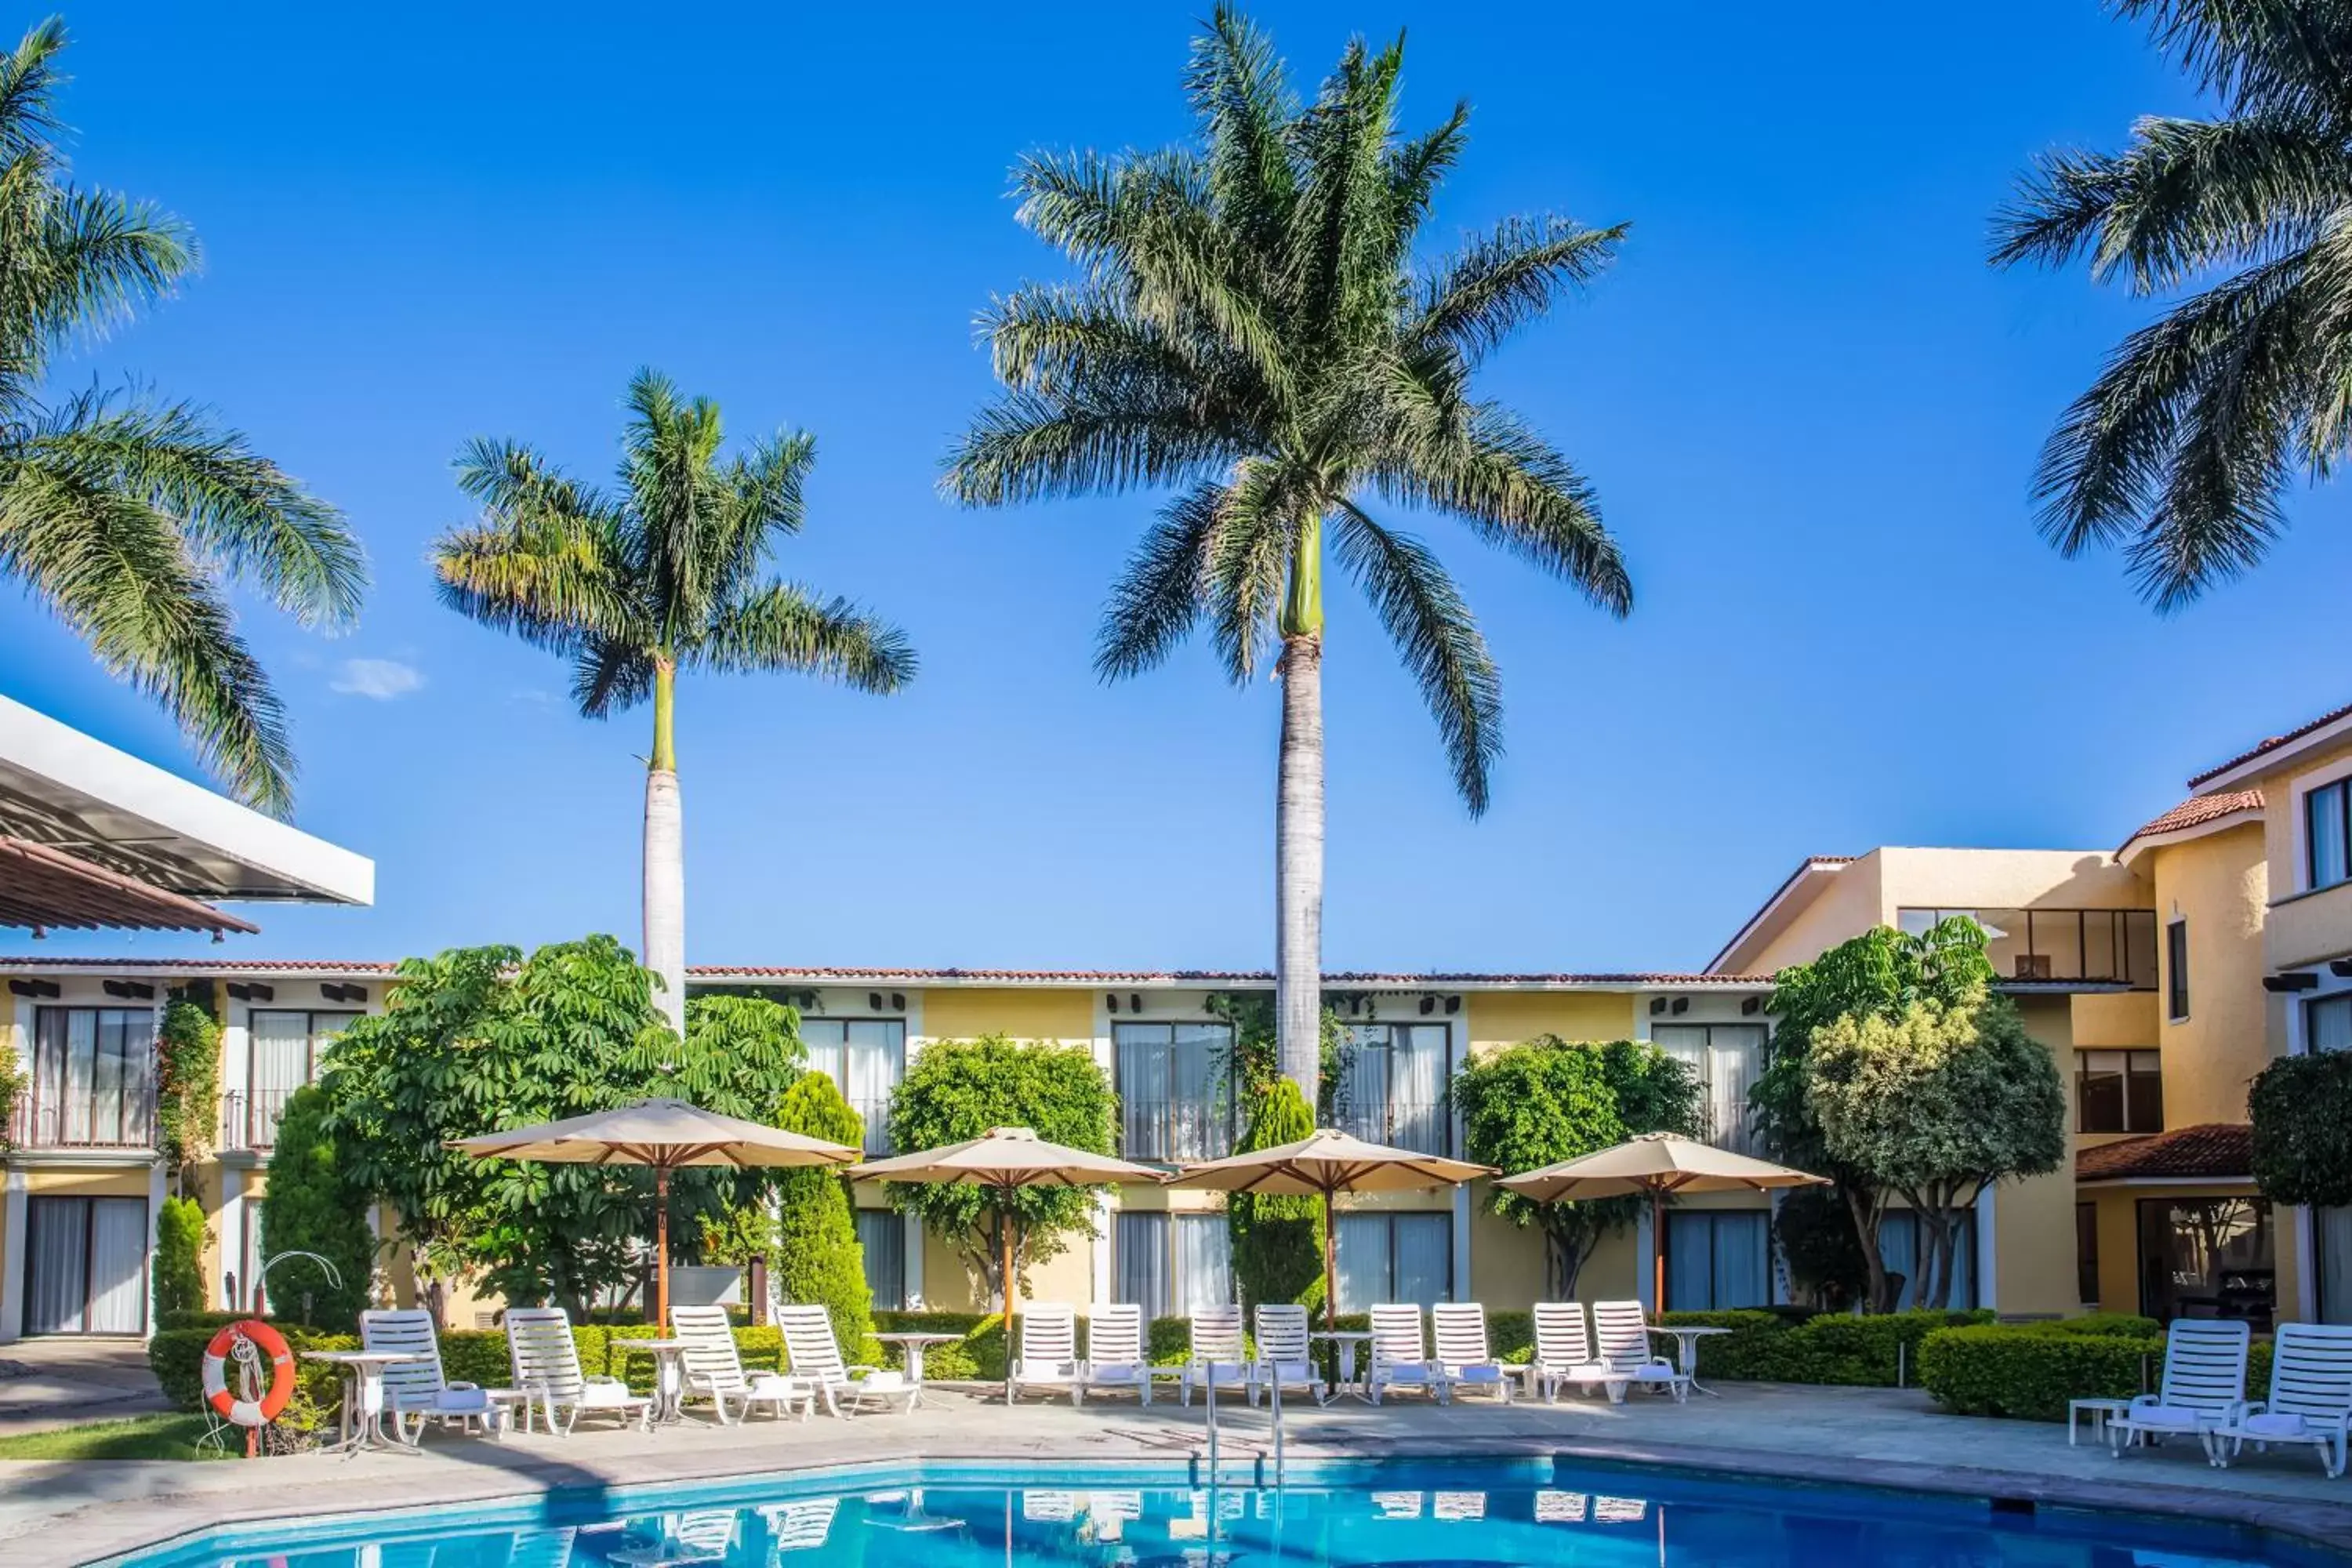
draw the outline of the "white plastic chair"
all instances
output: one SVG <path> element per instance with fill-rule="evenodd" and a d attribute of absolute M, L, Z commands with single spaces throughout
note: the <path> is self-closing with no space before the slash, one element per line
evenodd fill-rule
<path fill-rule="evenodd" d="M 1310 1352 L 1310 1327 L 1307 1308 L 1296 1303 L 1262 1303 L 1255 1308 L 1256 1357 L 1251 1367 L 1250 1397 L 1253 1406 L 1258 1403 L 1262 1387 L 1277 1386 L 1284 1391 L 1297 1389 L 1309 1394 L 1319 1406 L 1328 1402 L 1328 1389 L 1320 1378 Z"/>
<path fill-rule="evenodd" d="M 1596 1385 L 1602 1386 L 1612 1403 L 1622 1403 L 1629 1380 L 1598 1361 L 1594 1353 L 1584 1304 L 1571 1301 L 1538 1303 L 1533 1309 L 1534 1348 L 1531 1364 L 1537 1385 L 1548 1402 L 1556 1402 L 1560 1387 L 1573 1384 L 1588 1392 Z"/>
<path fill-rule="evenodd" d="M 2218 1468 L 2227 1468 L 2247 1442 L 2264 1452 L 2273 1443 L 2315 1447 L 2329 1479 L 2340 1478 L 2347 1470 L 2347 1445 L 2352 1443 L 2352 1325 L 2291 1323 L 2277 1328 L 2268 1398 L 2250 1404 L 2236 1422 L 2207 1429 L 2203 1437 L 2210 1460 Z"/>
<path fill-rule="evenodd" d="M 2250 1346 L 2250 1327 L 2243 1320 L 2177 1320 L 2169 1323 L 2159 1393 L 2138 1395 L 2126 1410 L 2110 1416 L 2105 1425 L 2112 1454 L 2118 1459 L 2129 1447 L 2158 1444 L 2167 1436 L 2200 1437 L 2205 1426 L 2234 1424 L 2245 1412 L 2245 1385 Z"/>
<path fill-rule="evenodd" d="M 649 1427 L 653 1401 L 631 1392 L 621 1380 L 605 1375 L 587 1376 L 583 1372 L 567 1312 L 562 1308 L 509 1308 L 505 1326 L 515 1385 L 543 1412 L 551 1432 L 567 1436 L 583 1415 L 616 1415 L 644 1429 Z M 557 1415 L 560 1408 L 570 1413 L 559 1427 Z M 530 1404 L 525 1404 L 525 1428 L 530 1426 Z"/>
<path fill-rule="evenodd" d="M 685 1344 L 681 1354 L 684 1393 L 688 1395 L 703 1394 L 710 1398 L 722 1426 L 747 1416 L 755 1406 L 765 1404 L 779 1419 L 798 1406 L 803 1421 L 814 1414 L 815 1390 L 803 1380 L 765 1369 L 746 1373 L 725 1308 L 718 1305 L 675 1305 L 670 1313 L 672 1334 Z M 730 1416 L 730 1403 L 740 1407 L 735 1415 Z"/>
<path fill-rule="evenodd" d="M 1371 1404 L 1378 1405 L 1385 1390 L 1393 1387 L 1418 1388 L 1432 1394 L 1441 1405 L 1449 1401 L 1449 1381 L 1444 1368 L 1429 1356 L 1423 1311 L 1417 1305 L 1384 1304 L 1370 1308 L 1370 1363 L 1367 1391 Z"/>
<path fill-rule="evenodd" d="M 767 1525 L 771 1548 L 777 1552 L 822 1549 L 826 1545 L 840 1503 L 840 1499 L 829 1498 L 791 1503 L 762 1506 L 756 1510 Z"/>
<path fill-rule="evenodd" d="M 428 1422 L 438 1420 L 445 1427 L 454 1423 L 469 1433 L 478 1427 L 494 1437 L 502 1437 L 508 1414 L 494 1394 L 471 1383 L 446 1381 L 433 1314 L 423 1309 L 362 1310 L 360 1317 L 361 1342 L 364 1351 L 415 1355 L 418 1360 L 384 1364 L 383 1377 L 386 1407 L 403 1441 L 419 1443 Z M 512 1400 L 510 1390 L 494 1391 Z M 413 1417 L 415 1425 L 411 1432 L 406 1422 Z"/>
<path fill-rule="evenodd" d="M 1508 1404 L 1510 1396 L 1510 1373 L 1491 1353 L 1486 1316 L 1482 1303 L 1438 1303 L 1430 1309 L 1436 1363 L 1449 1385 L 1491 1389 L 1502 1404 Z"/>
<path fill-rule="evenodd" d="M 1130 1304 L 1097 1303 L 1088 1309 L 1088 1345 L 1077 1397 L 1102 1388 L 1133 1388 L 1142 1405 L 1150 1404 L 1152 1378 L 1146 1348 L 1140 1306 Z"/>
<path fill-rule="evenodd" d="M 1591 1310 L 1598 1359 L 1611 1373 L 1633 1384 L 1666 1389 L 1679 1405 L 1687 1399 L 1689 1376 L 1653 1351 L 1644 1309 L 1638 1300 L 1596 1302 Z"/>
<path fill-rule="evenodd" d="M 1019 1317 L 1018 1351 L 1007 1363 L 1006 1396 L 1009 1405 L 1024 1386 L 1069 1389 L 1075 1405 L 1083 1401 L 1085 1370 L 1076 1350 L 1075 1310 L 1066 1304 L 1034 1303 L 1024 1309 Z"/>
<path fill-rule="evenodd" d="M 823 1306 L 794 1305 L 779 1307 L 776 1316 L 793 1375 L 812 1384 L 824 1402 L 829 1414 L 846 1417 L 872 1403 L 887 1408 L 894 1402 L 907 1407 L 916 1391 L 901 1373 L 864 1364 L 845 1365 L 828 1312 Z"/>
<path fill-rule="evenodd" d="M 1194 1387 L 1211 1388 L 1213 1376 L 1213 1391 L 1230 1390 L 1237 1394 L 1245 1393 L 1249 1377 L 1242 1308 L 1237 1303 L 1212 1308 L 1194 1314 L 1190 1321 L 1190 1353 L 1183 1368 L 1180 1389 L 1181 1404 L 1189 1406 Z"/>

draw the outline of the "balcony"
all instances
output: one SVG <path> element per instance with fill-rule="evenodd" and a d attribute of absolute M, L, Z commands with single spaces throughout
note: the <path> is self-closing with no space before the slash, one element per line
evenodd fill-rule
<path fill-rule="evenodd" d="M 2155 910 L 2140 910 L 2042 908 L 2023 909 L 1941 909 L 1905 908 L 1898 910 L 1898 926 L 1905 931 L 1918 935 L 1948 918 L 1972 918 L 1987 933 L 1986 952 L 1998 977 L 2005 981 L 2061 982 L 2126 985 L 2137 990 L 2154 990 L 2158 982 L 2158 922 Z"/>
<path fill-rule="evenodd" d="M 1717 1102 L 1706 1107 L 1702 1133 L 1703 1140 L 1715 1147 L 1750 1157 L 1763 1158 L 1767 1155 L 1752 1109 L 1744 1103 Z"/>
<path fill-rule="evenodd" d="M 155 1098 L 152 1084 L 128 1086 L 120 1090 L 46 1093 L 35 1083 L 18 1098 L 10 1124 L 11 1138 L 17 1149 L 152 1149 L 155 1142 Z"/>
<path fill-rule="evenodd" d="M 888 1131 L 889 1099 L 887 1094 L 881 1097 L 851 1097 L 847 1101 L 860 1118 L 864 1128 L 861 1148 L 864 1154 L 870 1158 L 887 1156 L 894 1152 Z"/>
<path fill-rule="evenodd" d="M 1349 1104 L 1340 1109 L 1335 1119 L 1340 1131 L 1363 1141 L 1417 1152 L 1447 1157 L 1454 1155 L 1451 1101 L 1442 1097 L 1435 1100 L 1384 1100 L 1362 1105 Z"/>
<path fill-rule="evenodd" d="M 1234 1121 L 1231 1107 L 1198 1099 L 1174 1100 L 1121 1100 L 1121 1149 L 1124 1159 L 1171 1163 L 1221 1158 L 1234 1151 Z"/>
<path fill-rule="evenodd" d="M 276 1130 L 293 1089 L 254 1091 L 250 1094 L 231 1091 L 222 1096 L 220 1122 L 216 1146 L 223 1152 L 245 1152 L 266 1154 L 273 1146 Z"/>

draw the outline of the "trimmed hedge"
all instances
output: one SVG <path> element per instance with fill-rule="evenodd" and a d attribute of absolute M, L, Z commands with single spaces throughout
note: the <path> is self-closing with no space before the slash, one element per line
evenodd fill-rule
<path fill-rule="evenodd" d="M 1779 1310 L 1757 1310 L 1669 1312 L 1655 1320 L 1661 1325 L 1720 1327 L 1730 1332 L 1696 1341 L 1699 1371 L 1709 1378 L 1863 1386 L 1895 1387 L 1900 1367 L 1907 1364 L 1916 1382 L 1924 1342 L 1936 1331 L 1953 1327 L 1991 1323 L 1995 1315 L 1989 1310 L 1952 1311 L 1923 1310 L 1864 1316 L 1824 1314 L 1801 1319 Z"/>
<path fill-rule="evenodd" d="M 1919 1380 L 1943 1408 L 1953 1413 L 2049 1421 L 2063 1420 L 2070 1399 L 2088 1397 L 2129 1398 L 2140 1393 L 2161 1363 L 2166 1343 L 2162 1334 L 2069 1331 L 2061 1321 L 2047 1323 L 1996 1324 L 1943 1330 L 1929 1336 L 1921 1352 Z"/>

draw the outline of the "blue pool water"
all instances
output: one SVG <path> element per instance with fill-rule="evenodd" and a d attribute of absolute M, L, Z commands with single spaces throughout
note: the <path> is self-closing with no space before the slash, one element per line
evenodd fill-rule
<path fill-rule="evenodd" d="M 1008 1472 L 947 1467 L 814 1482 L 801 1478 L 709 1484 L 604 1501 L 572 1495 L 525 1505 L 238 1527 L 126 1559 L 143 1568 L 999 1568 L 1065 1563 L 1119 1568 L 1473 1568 L 1549 1564 L 1594 1568 L 2346 1568 L 2347 1560 L 2303 1545 L 2263 1542 L 2222 1527 L 2064 1510 L 2012 1514 L 1980 1501 L 1706 1479 L 1634 1469 L 1583 1470 L 1531 1461 L 1488 1465 L 1328 1468 L 1281 1489 L 1179 1486 L 1170 1471 L 1095 1470 Z"/>

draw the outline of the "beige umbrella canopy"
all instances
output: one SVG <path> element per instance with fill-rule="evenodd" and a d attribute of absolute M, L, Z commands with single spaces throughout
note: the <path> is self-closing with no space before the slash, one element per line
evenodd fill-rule
<path fill-rule="evenodd" d="M 1538 1202 L 1593 1199 L 1644 1194 L 1651 1198 L 1655 1310 L 1664 1311 L 1666 1300 L 1666 1251 L 1662 1220 L 1666 1194 L 1767 1190 L 1827 1184 L 1828 1179 L 1727 1151 L 1672 1133 L 1652 1132 L 1593 1153 L 1500 1180 L 1499 1185 Z"/>
<path fill-rule="evenodd" d="M 1333 1212 L 1335 1194 L 1430 1189 L 1455 1185 L 1495 1172 L 1491 1167 L 1369 1142 L 1336 1130 L 1321 1130 L 1301 1142 L 1183 1166 L 1171 1186 L 1272 1195 L 1319 1195 L 1323 1201 L 1327 1328 L 1336 1321 L 1336 1283 Z"/>
<path fill-rule="evenodd" d="M 1089 1185 L 1160 1182 L 1160 1173 L 1147 1166 L 1044 1141 L 1031 1128 L 992 1128 L 980 1139 L 861 1163 L 849 1170 L 852 1178 L 918 1184 L 970 1184 L 991 1188 L 1000 1194 L 999 1208 L 1010 1209 L 1009 1194 L 1023 1187 Z M 1009 1324 L 1015 1297 L 1013 1227 L 1008 1216 L 1002 1225 L 1004 1310 Z"/>
<path fill-rule="evenodd" d="M 608 1110 L 451 1142 L 450 1146 L 479 1158 L 499 1157 L 553 1163 L 647 1165 L 655 1170 L 657 1198 L 656 1328 L 667 1321 L 668 1300 L 668 1182 L 671 1170 L 684 1167 L 774 1168 L 843 1163 L 856 1160 L 858 1152 L 838 1144 L 719 1114 L 677 1099 L 652 1099 Z"/>

